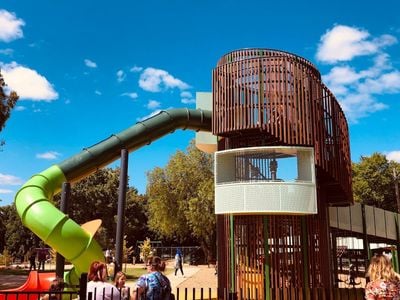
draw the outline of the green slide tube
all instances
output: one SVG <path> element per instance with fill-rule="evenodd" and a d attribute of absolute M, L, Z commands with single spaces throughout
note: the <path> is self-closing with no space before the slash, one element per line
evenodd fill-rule
<path fill-rule="evenodd" d="M 54 165 L 40 173 L 33 176 L 25 183 L 17 193 L 15 197 L 16 208 L 24 226 L 28 228 L 48 245 L 54 249 L 74 265 L 73 269 L 65 274 L 65 279 L 67 284 L 75 285 L 79 283 L 79 278 L 82 273 L 88 271 L 90 264 L 93 260 L 105 260 L 100 246 L 88 232 L 53 205 L 52 200 L 53 196 L 60 192 L 63 182 L 74 182 L 91 174 L 100 168 L 119 158 L 121 149 L 126 149 L 130 152 L 150 143 L 159 138 L 180 128 L 207 131 L 211 131 L 211 112 L 202 110 L 173 109 L 161 112 L 157 115 L 138 123 L 119 134 L 115 134 L 95 145 L 85 149 L 80 153 L 66 160 L 58 165 Z"/>

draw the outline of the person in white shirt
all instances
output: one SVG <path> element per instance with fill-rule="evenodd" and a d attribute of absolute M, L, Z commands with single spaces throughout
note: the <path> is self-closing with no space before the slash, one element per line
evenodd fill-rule
<path fill-rule="evenodd" d="M 107 277 L 107 266 L 104 262 L 95 261 L 91 264 L 88 275 L 87 292 L 87 300 L 120 300 L 121 296 L 120 295 L 120 291 L 113 285 L 107 282 L 106 283 Z"/>

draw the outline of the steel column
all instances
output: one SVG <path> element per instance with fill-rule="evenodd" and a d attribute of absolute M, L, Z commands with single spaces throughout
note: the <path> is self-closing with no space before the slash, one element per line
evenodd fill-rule
<path fill-rule="evenodd" d="M 121 152 L 120 178 L 118 198 L 117 230 L 116 235 L 116 254 L 115 269 L 114 277 L 117 272 L 122 271 L 123 255 L 124 234 L 125 212 L 126 200 L 126 196 L 128 181 L 128 154 L 129 154 L 127 149 L 122 149 Z"/>

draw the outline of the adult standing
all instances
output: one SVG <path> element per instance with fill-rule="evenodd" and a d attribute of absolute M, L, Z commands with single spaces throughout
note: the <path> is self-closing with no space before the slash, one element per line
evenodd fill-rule
<path fill-rule="evenodd" d="M 170 299 L 171 295 L 171 285 L 169 279 L 161 273 L 165 270 L 165 262 L 161 261 L 160 257 L 155 256 L 148 258 L 146 264 L 148 273 L 140 277 L 137 282 L 135 291 L 133 293 L 133 300 L 145 299 L 160 300 Z"/>
<path fill-rule="evenodd" d="M 48 249 L 43 247 L 38 249 L 38 255 L 37 253 L 38 259 L 38 270 L 45 270 L 45 263 L 47 259 L 48 255 Z"/>
<path fill-rule="evenodd" d="M 181 272 L 182 276 L 184 276 L 183 267 L 183 257 L 180 249 L 178 247 L 175 257 L 175 266 L 174 264 L 175 270 L 175 277 L 177 274 L 178 268 Z"/>
<path fill-rule="evenodd" d="M 386 256 L 381 254 L 373 257 L 371 260 L 367 273 L 370 279 L 370 281 L 367 285 L 365 289 L 365 299 L 370 300 L 389 299 L 396 300 L 400 300 L 400 284 L 399 275 L 394 271 L 392 266 Z"/>
<path fill-rule="evenodd" d="M 356 278 L 357 273 L 354 265 L 352 263 L 349 268 L 349 285 L 352 285 L 353 287 L 354 288 L 357 284 L 355 280 Z"/>
<path fill-rule="evenodd" d="M 105 252 L 106 262 L 107 264 L 111 263 L 113 259 L 112 258 L 112 252 L 111 250 L 107 248 Z"/>
<path fill-rule="evenodd" d="M 35 248 L 32 248 L 29 252 L 29 257 L 28 257 L 30 265 L 29 271 L 33 270 L 31 269 L 36 270 L 36 252 Z"/>
<path fill-rule="evenodd" d="M 120 291 L 113 285 L 107 282 L 106 283 L 107 277 L 107 265 L 104 263 L 99 261 L 95 261 L 91 263 L 88 275 L 87 292 L 87 299 L 100 300 L 120 300 L 121 296 L 120 295 Z M 91 298 L 89 297 L 89 293 L 91 293 Z"/>

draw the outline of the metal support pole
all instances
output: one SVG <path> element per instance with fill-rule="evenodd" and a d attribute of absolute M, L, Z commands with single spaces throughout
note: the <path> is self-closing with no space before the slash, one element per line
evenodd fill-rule
<path fill-rule="evenodd" d="M 395 219 L 396 233 L 396 244 L 395 242 L 396 248 L 396 252 L 394 256 L 396 261 L 395 267 L 395 271 L 398 272 L 399 272 L 400 268 L 400 239 L 399 224 L 400 220 L 399 219 L 399 214 L 395 214 L 394 219 Z M 392 251 L 393 253 L 393 250 Z"/>
<path fill-rule="evenodd" d="M 399 180 L 398 175 L 395 167 L 393 167 L 393 175 L 395 191 L 395 195 L 397 204 L 397 208 L 399 214 L 400 212 L 400 197 L 399 193 L 398 178 Z"/>
<path fill-rule="evenodd" d="M 364 262 L 365 270 L 367 270 L 369 264 L 370 256 L 370 252 L 368 236 L 367 229 L 366 220 L 365 205 L 363 204 L 361 204 L 362 219 L 363 235 L 363 242 L 364 258 Z"/>
<path fill-rule="evenodd" d="M 114 277 L 117 272 L 122 271 L 123 254 L 124 232 L 125 212 L 126 200 L 126 196 L 128 180 L 128 154 L 129 154 L 127 149 L 122 149 L 121 152 L 120 178 L 118 198 L 118 210 L 117 221 L 116 244 L 116 258 L 114 272 Z"/>
<path fill-rule="evenodd" d="M 70 183 L 68 182 L 64 182 L 62 186 L 62 192 L 61 196 L 60 209 L 63 213 L 68 214 L 68 203 L 70 199 L 71 189 Z M 62 255 L 57 252 L 56 257 L 56 276 L 60 278 L 63 278 L 64 270 L 65 259 Z"/>

